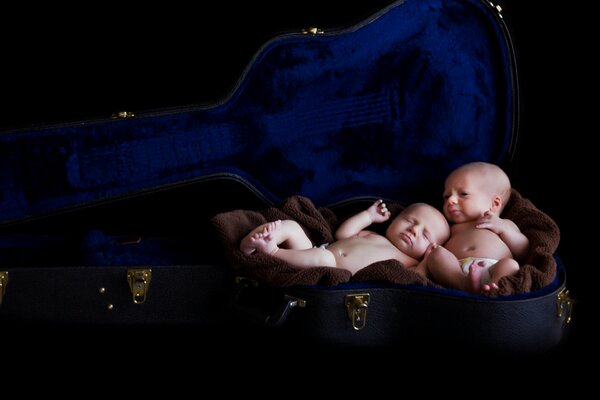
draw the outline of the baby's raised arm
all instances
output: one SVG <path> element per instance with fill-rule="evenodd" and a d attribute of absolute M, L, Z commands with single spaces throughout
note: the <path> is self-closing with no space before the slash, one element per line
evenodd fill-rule
<path fill-rule="evenodd" d="M 358 213 L 344 221 L 337 230 L 335 235 L 337 240 L 354 236 L 373 223 L 380 223 L 386 221 L 390 218 L 390 213 L 382 199 L 376 201 L 367 209 Z"/>
<path fill-rule="evenodd" d="M 501 218 L 494 213 L 488 211 L 478 221 L 476 227 L 478 228 L 487 229 L 497 234 L 504 241 L 511 251 L 515 259 L 522 259 L 527 253 L 529 249 L 529 240 L 520 230 L 514 222 L 508 219 Z"/>

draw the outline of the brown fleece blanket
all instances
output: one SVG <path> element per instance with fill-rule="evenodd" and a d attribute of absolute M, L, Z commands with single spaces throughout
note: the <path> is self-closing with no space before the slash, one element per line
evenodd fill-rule
<path fill-rule="evenodd" d="M 276 206 L 259 211 L 243 210 L 236 210 L 219 214 L 213 217 L 211 221 L 224 246 L 226 257 L 236 272 L 271 286 L 280 287 L 299 285 L 324 285 L 331 286 L 350 281 L 376 281 L 403 284 L 418 284 L 430 286 L 437 286 L 434 282 L 405 267 L 397 260 L 388 260 L 374 263 L 359 271 L 353 276 L 346 270 L 327 267 L 303 268 L 295 267 L 282 260 L 263 254 L 253 254 L 248 256 L 239 250 L 240 241 L 251 231 L 261 224 L 279 219 L 291 219 L 297 221 L 303 228 L 314 245 L 333 242 L 335 229 L 341 222 L 333 211 L 327 208 L 316 208 L 309 199 L 301 196 L 291 196 Z M 553 279 L 556 273 L 556 264 L 553 255 L 558 245 L 560 236 L 558 228 L 554 221 L 513 189 L 512 196 L 501 217 L 512 219 L 530 240 L 530 251 L 518 274 L 500 279 L 498 295 L 507 295 L 535 290 L 548 285 Z M 387 203 L 392 214 L 390 221 L 402 210 L 402 206 Z"/>

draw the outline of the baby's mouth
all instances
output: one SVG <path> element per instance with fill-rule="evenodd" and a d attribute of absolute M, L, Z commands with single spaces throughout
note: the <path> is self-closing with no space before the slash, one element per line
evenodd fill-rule
<path fill-rule="evenodd" d="M 409 234 L 403 233 L 401 234 L 401 238 L 403 241 L 411 246 L 413 245 L 412 238 L 408 235 Z"/>

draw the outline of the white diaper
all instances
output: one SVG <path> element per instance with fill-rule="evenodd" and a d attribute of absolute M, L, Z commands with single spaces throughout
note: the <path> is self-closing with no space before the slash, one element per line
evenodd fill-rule
<path fill-rule="evenodd" d="M 481 284 L 488 284 L 491 278 L 489 268 L 498 262 L 498 260 L 486 258 L 468 257 L 460 260 L 459 261 L 462 269 L 465 274 L 468 274 L 470 266 L 473 265 L 476 267 L 483 268 L 480 279 Z"/>

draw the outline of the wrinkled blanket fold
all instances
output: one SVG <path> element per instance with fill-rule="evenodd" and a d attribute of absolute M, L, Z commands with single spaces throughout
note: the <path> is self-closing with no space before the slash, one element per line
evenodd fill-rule
<path fill-rule="evenodd" d="M 295 267 L 284 261 L 265 254 L 245 255 L 239 248 L 240 241 L 251 231 L 261 224 L 279 219 L 291 219 L 297 221 L 303 228 L 312 242 L 316 246 L 334 241 L 334 231 L 341 221 L 337 215 L 329 208 L 317 208 L 308 198 L 300 196 L 291 196 L 276 206 L 259 211 L 245 210 L 236 210 L 218 214 L 212 218 L 211 222 L 223 244 L 226 257 L 237 273 L 274 287 L 285 287 L 299 285 L 320 285 L 333 286 L 346 282 L 374 281 L 401 284 L 416 284 L 430 286 L 436 286 L 434 282 L 416 273 L 395 260 L 388 260 L 374 263 L 359 271 L 353 277 L 348 270 L 326 267 L 304 268 Z M 560 239 L 559 229 L 553 220 L 513 189 L 512 196 L 501 217 L 512 219 L 530 240 L 530 250 L 519 272 L 513 276 L 502 278 L 499 283 L 498 295 L 508 295 L 527 292 L 539 289 L 551 283 L 556 273 L 556 263 L 553 257 Z M 390 220 L 403 209 L 400 205 L 388 203 L 392 216 Z"/>

